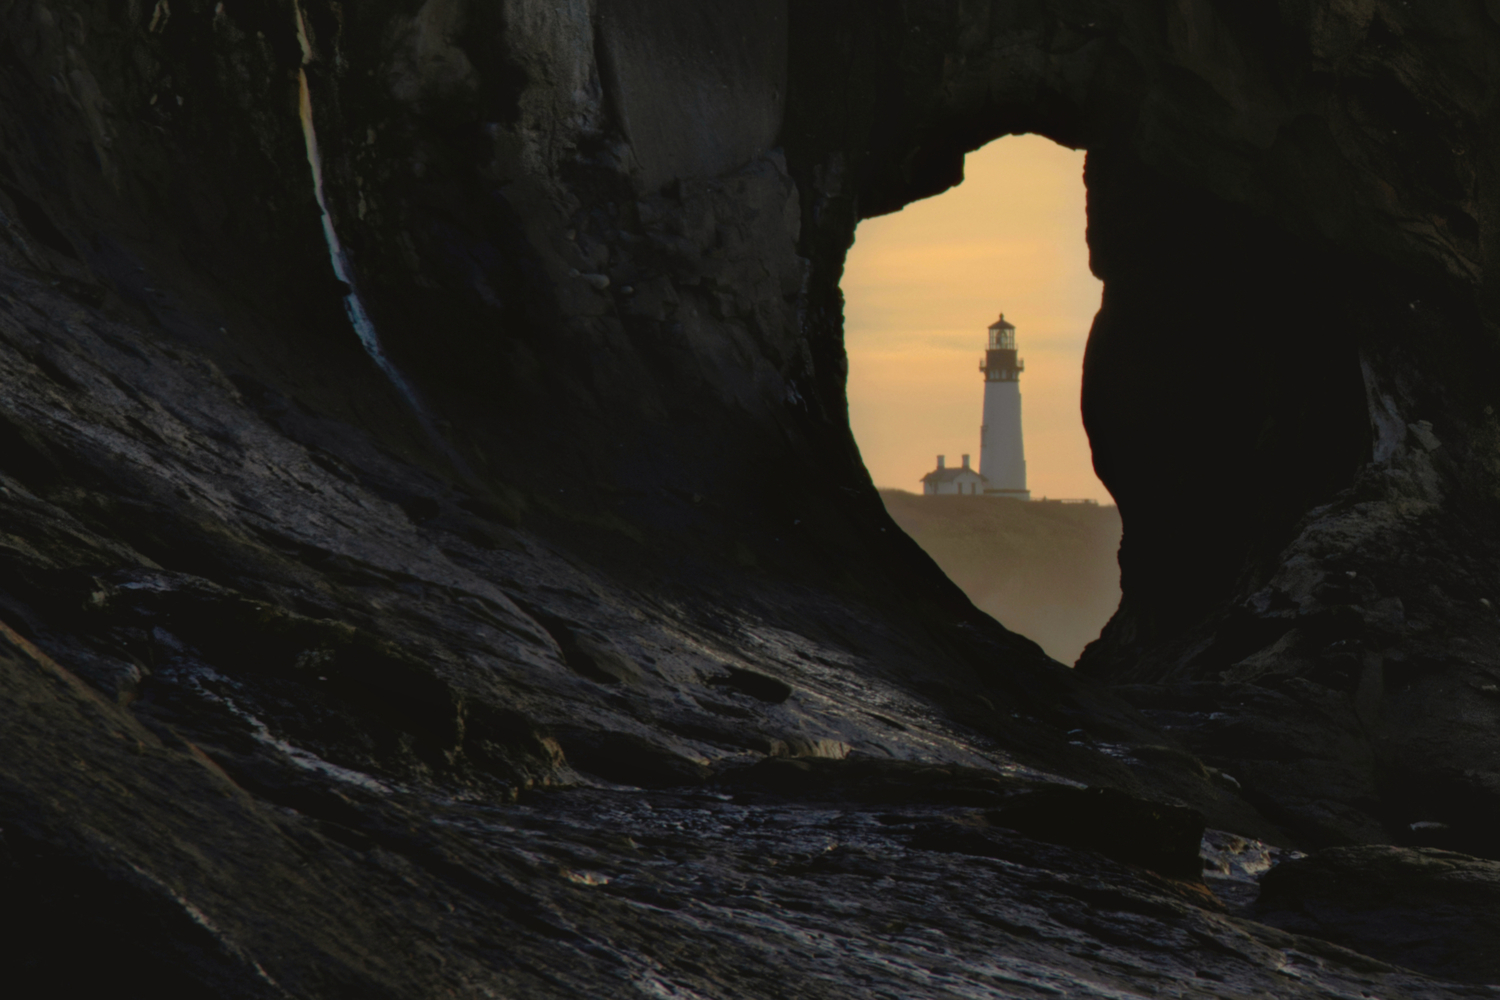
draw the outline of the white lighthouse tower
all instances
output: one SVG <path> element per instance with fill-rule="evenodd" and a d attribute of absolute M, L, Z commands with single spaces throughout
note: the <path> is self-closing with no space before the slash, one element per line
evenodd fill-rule
<path fill-rule="evenodd" d="M 1026 483 L 1026 468 L 1022 433 L 1019 377 L 1025 366 L 1017 355 L 1014 326 L 1006 321 L 1002 313 L 998 321 L 988 328 L 988 345 L 985 358 L 979 366 L 985 377 L 983 423 L 981 429 L 980 472 L 986 481 L 983 493 L 992 496 L 1008 496 L 1023 500 L 1031 499 Z"/>

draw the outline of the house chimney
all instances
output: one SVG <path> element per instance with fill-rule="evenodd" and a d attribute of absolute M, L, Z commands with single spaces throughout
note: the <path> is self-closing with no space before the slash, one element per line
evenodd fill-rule
<path fill-rule="evenodd" d="M 962 457 L 962 468 L 965 470 L 969 470 L 970 466 L 970 455 L 965 453 Z"/>
<path fill-rule="evenodd" d="M 937 455 L 937 469 L 942 471 L 945 467 L 945 455 Z"/>

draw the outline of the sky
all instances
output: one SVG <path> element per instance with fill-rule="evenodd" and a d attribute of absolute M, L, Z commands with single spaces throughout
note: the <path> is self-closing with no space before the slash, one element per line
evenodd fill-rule
<path fill-rule="evenodd" d="M 984 350 L 987 328 L 1002 312 L 1016 327 L 1017 346 L 1026 368 L 1020 379 L 1028 485 L 1034 497 L 1090 498 L 1113 502 L 1093 471 L 1079 410 L 1082 355 L 1103 286 L 1088 270 L 1083 154 L 1031 135 L 1003 138 L 966 157 L 964 183 L 944 193 L 859 225 L 842 282 L 851 425 L 876 486 L 920 492 L 920 478 L 935 467 L 936 454 L 945 454 L 953 466 L 968 452 L 977 466 L 984 379 L 977 367 Z"/>

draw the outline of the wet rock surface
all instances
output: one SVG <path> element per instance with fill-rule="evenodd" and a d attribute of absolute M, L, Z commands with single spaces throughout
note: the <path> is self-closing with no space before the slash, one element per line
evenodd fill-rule
<path fill-rule="evenodd" d="M 1151 3 L 558 3 L 0 0 L 0 892 L 7 968 L 58 993 L 240 997 L 1478 996 L 1489 971 L 1406 935 L 1408 907 L 1449 920 L 1455 900 L 1486 899 L 1496 847 L 1497 577 L 1491 188 L 1495 21 L 1481 5 Z M 964 150 L 1020 130 L 1089 148 L 1090 247 L 1107 292 L 1086 360 L 1084 406 L 1099 468 L 1124 518 L 1122 610 L 1073 673 L 975 609 L 885 514 L 847 429 L 838 273 L 856 223 L 958 182 Z M 1337 894 L 1365 874 L 1400 897 Z"/>
<path fill-rule="evenodd" d="M 253 773 L 227 754 L 175 738 L 162 739 L 15 635 L 4 636 L 3 706 L 11 763 L 0 791 L 8 816 L 0 868 L 8 906 L 27 909 L 28 921 L 11 940 L 17 972 L 44 974 L 61 989 L 91 988 L 126 971 L 157 989 L 180 987 L 187 996 L 428 995 L 441 990 L 561 998 L 592 992 L 679 996 L 1232 996 L 1255 990 L 1287 997 L 1366 992 L 1417 997 L 1458 997 L 1469 993 L 1329 945 L 1229 915 L 1202 886 L 1021 835 L 953 798 L 1015 789 L 1015 778 L 949 768 L 897 768 L 892 777 L 828 775 L 807 799 L 765 791 L 745 798 L 742 783 L 672 791 L 581 789 L 528 794 L 515 804 L 488 797 L 453 798 L 282 754 Z M 60 961 L 78 934 L 100 940 L 110 967 Z"/>

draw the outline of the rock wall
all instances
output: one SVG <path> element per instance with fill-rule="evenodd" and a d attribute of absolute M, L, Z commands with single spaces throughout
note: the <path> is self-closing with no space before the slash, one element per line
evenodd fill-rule
<path fill-rule="evenodd" d="M 578 0 L 337 4 L 320 0 L 0 0 L 0 705 L 8 749 L 0 777 L 0 887 L 29 929 L 5 945 L 27 975 L 45 969 L 65 992 L 105 988 L 118 968 L 145 991 L 221 996 L 644 995 L 944 995 L 939 970 L 978 991 L 1016 982 L 1098 996 L 1172 977 L 1288 996 L 1352 989 L 1454 996 L 1449 986 L 1227 912 L 1191 873 L 1199 825 L 1284 846 L 1422 842 L 1496 858 L 1491 598 L 1494 482 L 1487 193 L 1495 24 L 1480 4 L 1304 3 L 1247 14 L 1229 3 Z M 1101 475 L 1121 502 L 1124 606 L 1075 675 L 976 611 L 884 513 L 847 430 L 838 277 L 856 222 L 957 183 L 966 149 L 1023 130 L 1089 149 L 1090 244 L 1107 292 L 1087 358 L 1084 408 Z M 107 941 L 99 964 L 72 961 L 72 941 Z"/>
<path fill-rule="evenodd" d="M 803 244 L 814 262 L 812 330 L 835 335 L 838 255 L 851 219 L 887 211 L 959 181 L 962 151 L 1003 133 L 1031 130 L 1088 150 L 1090 262 L 1106 287 L 1085 360 L 1083 410 L 1099 474 L 1121 504 L 1123 607 L 1079 665 L 1179 732 L 1197 751 L 1245 778 L 1247 794 L 1278 821 L 1319 843 L 1435 837 L 1445 846 L 1494 854 L 1493 686 L 1494 562 L 1494 299 L 1487 202 L 1496 20 L 1480 6 L 1305 5 L 1248 13 L 1217 3 L 969 5 L 884 9 L 878 14 L 821 6 L 795 21 L 794 42 L 819 53 L 789 109 L 787 148 L 799 184 L 824 196 L 804 218 Z"/>

